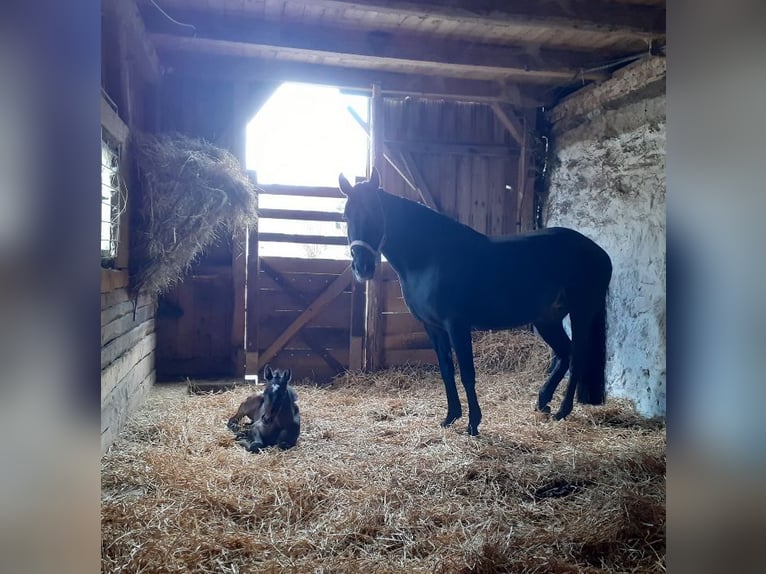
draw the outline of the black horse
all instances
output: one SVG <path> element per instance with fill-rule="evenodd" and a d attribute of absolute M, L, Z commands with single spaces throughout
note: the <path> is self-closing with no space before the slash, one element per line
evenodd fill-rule
<path fill-rule="evenodd" d="M 471 336 L 471 329 L 506 329 L 532 323 L 540 335 L 553 348 L 555 359 L 549 377 L 539 392 L 537 409 L 550 413 L 549 403 L 559 383 L 571 366 L 571 374 L 564 398 L 554 418 L 561 419 L 571 413 L 576 389 L 578 401 L 585 404 L 603 404 L 605 397 L 605 378 L 606 295 L 612 272 L 611 260 L 604 250 L 582 234 L 567 228 L 549 228 L 502 238 L 491 238 L 420 204 L 390 194 L 381 189 L 378 171 L 373 168 L 370 180 L 352 186 L 342 174 L 339 178 L 340 190 L 347 198 L 345 209 L 353 273 L 358 281 L 366 281 L 374 276 L 380 252 L 386 257 L 398 275 L 404 299 L 411 313 L 423 323 L 437 354 L 440 370 L 446 390 L 448 409 L 442 425 L 447 427 L 463 415 L 456 387 L 452 349 L 456 354 L 469 409 L 468 433 L 477 435 L 482 416 L 475 390 L 475 374 Z M 568 313 L 571 322 L 572 340 L 565 332 L 562 321 Z"/>
<path fill-rule="evenodd" d="M 264 370 L 264 377 L 266 384 L 262 393 L 251 395 L 240 406 L 236 414 L 228 420 L 227 425 L 235 434 L 239 444 L 253 453 L 270 446 L 276 446 L 282 449 L 288 449 L 296 445 L 300 434 L 300 414 L 295 392 L 289 385 L 291 378 L 291 369 L 273 370 L 267 365 Z M 244 416 L 248 416 L 252 422 L 239 432 L 239 423 Z"/>

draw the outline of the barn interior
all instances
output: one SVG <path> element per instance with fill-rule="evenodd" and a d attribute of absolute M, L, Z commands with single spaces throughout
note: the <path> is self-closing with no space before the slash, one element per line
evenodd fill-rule
<path fill-rule="evenodd" d="M 378 0 L 102 0 L 102 98 L 101 443 L 105 478 L 103 571 L 138 572 L 163 556 L 164 548 L 150 545 L 128 524 L 139 523 L 152 533 L 150 515 L 172 482 L 203 488 L 159 462 L 173 450 L 201 465 L 254 465 L 251 454 L 236 451 L 222 423 L 267 363 L 291 368 L 299 391 L 314 410 L 298 448 L 260 462 L 275 477 L 290 481 L 290 468 L 303 469 L 293 488 L 314 493 L 307 501 L 288 488 L 281 501 L 292 499 L 298 515 L 286 518 L 278 496 L 252 503 L 261 515 L 278 507 L 283 531 L 254 521 L 234 498 L 210 503 L 237 525 L 231 533 L 210 524 L 210 547 L 200 555 L 184 550 L 164 571 L 256 571 L 514 571 L 664 571 L 664 433 L 665 395 L 665 1 L 661 0 L 436 1 Z M 265 180 L 262 170 L 248 168 L 248 125 L 290 81 L 334 88 L 343 96 L 365 98 L 365 111 L 344 110 L 366 143 L 363 178 L 376 166 L 387 191 L 419 202 L 493 237 L 558 225 L 571 227 L 594 239 L 611 255 L 614 269 L 608 303 L 607 349 L 608 415 L 580 408 L 567 423 L 548 429 L 527 403 L 545 377 L 545 348 L 536 367 L 481 370 L 489 381 L 518 380 L 527 392 L 486 390 L 494 409 L 514 415 L 487 425 L 490 443 L 479 447 L 439 427 L 430 407 L 412 407 L 423 398 L 409 379 L 422 377 L 426 395 L 442 408 L 435 354 L 421 325 L 407 312 L 395 272 L 384 261 L 376 280 L 362 285 L 352 280 L 341 212 L 305 206 L 344 199 L 337 187 L 320 181 L 296 184 Z M 626 526 L 609 540 L 568 538 L 561 545 L 530 530 L 516 514 L 481 515 L 490 526 L 518 519 L 521 534 L 470 539 L 464 529 L 479 527 L 462 516 L 463 531 L 443 534 L 451 513 L 444 507 L 428 518 L 432 543 L 399 538 L 388 511 L 372 511 L 376 524 L 349 515 L 337 518 L 357 525 L 357 536 L 329 527 L 321 508 L 334 494 L 310 490 L 310 476 L 344 483 L 344 504 L 354 503 L 352 473 L 374 480 L 359 469 L 330 465 L 318 476 L 305 457 L 341 458 L 337 449 L 356 450 L 365 461 L 375 453 L 341 438 L 352 431 L 334 419 L 333 407 L 351 412 L 348 425 L 372 421 L 369 439 L 399 450 L 434 451 L 426 473 L 437 477 L 446 459 L 483 487 L 478 497 L 531 496 L 531 505 L 546 500 L 536 519 L 562 518 L 562 529 L 578 519 L 561 507 L 574 496 L 610 510 L 579 529 L 604 531 L 620 510 Z M 146 215 L 156 203 L 148 184 L 151 168 L 142 140 L 167 134 L 197 139 L 225 153 L 239 189 L 255 189 L 256 216 L 210 232 L 191 260 L 165 282 L 148 285 L 137 272 L 147 267 Z M 305 542 L 311 536 L 291 537 L 312 516 L 346 544 Z M 178 173 L 194 153 L 163 147 Z M 127 471 L 149 465 L 158 471 L 139 485 Z M 262 477 L 238 484 L 249 491 L 278 488 Z M 514 457 L 538 470 L 532 478 L 501 460 Z M 514 342 L 519 333 L 484 344 L 533 351 Z M 264 539 L 266 531 L 279 531 L 292 549 Z M 394 439 L 409 420 L 418 440 Z M 158 222 L 180 244 L 181 224 Z M 414 470 L 421 483 L 387 477 L 410 488 L 432 484 Z M 533 466 L 546 456 L 559 458 L 555 469 Z M 438 532 L 466 551 L 444 550 Z M 232 472 L 207 478 L 209 485 L 231 481 Z M 185 392 L 236 388 L 212 397 Z M 366 398 L 349 373 L 370 384 Z M 563 553 L 558 559 L 538 549 L 546 544 Z M 529 550 L 518 562 L 510 557 L 515 546 Z M 366 559 L 373 538 L 380 557 Z M 370 403 L 357 413 L 353 400 Z M 608 489 L 587 494 L 594 483 Z M 460 453 L 452 460 L 439 447 Z M 147 515 L 129 514 L 143 504 Z M 598 468 L 597 453 L 610 466 Z"/>

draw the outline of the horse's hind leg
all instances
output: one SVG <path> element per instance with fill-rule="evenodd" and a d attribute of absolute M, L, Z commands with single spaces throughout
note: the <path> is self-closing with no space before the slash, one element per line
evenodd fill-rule
<path fill-rule="evenodd" d="M 444 383 L 448 406 L 447 414 L 441 425 L 445 427 L 450 425 L 462 416 L 462 409 L 457 391 L 455 380 L 455 372 L 449 335 L 443 329 L 429 325 L 424 325 L 437 355 L 441 375 Z"/>
<path fill-rule="evenodd" d="M 548 379 L 539 391 L 537 410 L 546 413 L 551 413 L 549 404 L 560 382 L 569 368 L 571 347 L 571 342 L 564 329 L 560 319 L 551 321 L 539 321 L 533 324 L 541 337 L 552 349 L 555 355 Z"/>
<path fill-rule="evenodd" d="M 580 312 L 570 312 L 570 320 L 572 333 L 571 372 L 566 391 L 558 412 L 554 416 L 554 420 L 561 420 L 570 414 L 573 408 L 574 399 L 576 390 L 583 373 L 584 363 L 587 359 L 588 342 L 587 338 L 592 318 L 588 313 Z"/>

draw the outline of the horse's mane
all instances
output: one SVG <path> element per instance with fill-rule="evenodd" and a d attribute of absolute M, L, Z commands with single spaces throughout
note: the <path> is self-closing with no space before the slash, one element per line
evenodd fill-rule
<path fill-rule="evenodd" d="M 428 225 L 430 231 L 439 231 L 439 237 L 443 239 L 448 236 L 464 240 L 477 239 L 488 239 L 485 235 L 464 224 L 419 203 L 390 193 L 382 190 L 385 198 L 389 203 L 395 205 L 405 219 L 397 218 L 396 223 L 410 224 L 416 222 L 419 226 Z M 414 221 L 409 221 L 410 217 Z"/>

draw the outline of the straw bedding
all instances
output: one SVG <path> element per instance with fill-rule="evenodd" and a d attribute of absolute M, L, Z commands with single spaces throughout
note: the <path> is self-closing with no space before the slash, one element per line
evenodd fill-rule
<path fill-rule="evenodd" d="M 188 395 L 184 386 L 156 385 L 147 407 L 135 415 L 102 461 L 102 572 L 331 572 L 336 573 L 665 572 L 665 424 L 641 419 L 627 405 L 613 400 L 601 407 L 577 407 L 567 420 L 557 423 L 534 413 L 533 406 L 548 360 L 547 348 L 531 341 L 529 332 L 504 335 L 508 345 L 529 350 L 526 360 L 514 359 L 515 371 L 489 373 L 479 370 L 478 391 L 484 414 L 480 437 L 465 435 L 465 416 L 454 428 L 442 429 L 438 424 L 446 409 L 443 387 L 437 371 L 404 367 L 375 374 L 349 374 L 324 387 L 296 383 L 304 428 L 295 449 L 249 454 L 235 444 L 224 423 L 252 389 L 243 387 L 216 395 Z M 494 368 L 503 363 L 495 354 L 483 353 Z"/>

